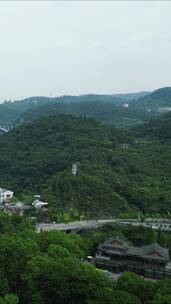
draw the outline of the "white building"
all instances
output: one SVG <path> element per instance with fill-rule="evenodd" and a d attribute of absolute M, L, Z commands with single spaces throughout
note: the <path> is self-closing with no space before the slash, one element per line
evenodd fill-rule
<path fill-rule="evenodd" d="M 77 163 L 73 163 L 72 166 L 72 174 L 74 177 L 77 173 Z"/>
<path fill-rule="evenodd" d="M 123 108 L 128 108 L 129 106 L 129 104 L 127 103 L 125 103 L 123 104 L 122 105 Z"/>
<path fill-rule="evenodd" d="M 41 201 L 38 199 L 37 199 L 33 201 L 32 205 L 37 209 L 39 209 L 49 204 L 47 203 L 46 203 L 42 201 Z"/>
<path fill-rule="evenodd" d="M 161 113 L 166 113 L 171 111 L 171 107 L 166 107 L 168 106 L 164 107 L 159 107 L 158 111 Z"/>
<path fill-rule="evenodd" d="M 10 200 L 13 196 L 14 192 L 12 191 L 0 188 L 0 202 L 1 204 L 5 202 Z"/>

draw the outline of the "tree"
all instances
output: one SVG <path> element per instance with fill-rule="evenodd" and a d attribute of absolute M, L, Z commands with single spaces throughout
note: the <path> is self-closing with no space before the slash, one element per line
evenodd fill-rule
<path fill-rule="evenodd" d="M 163 230 L 159 229 L 158 231 L 157 238 L 157 242 L 160 246 L 165 247 L 166 245 L 167 240 L 166 239 L 165 233 L 161 231 Z"/>
<path fill-rule="evenodd" d="M 142 303 L 145 303 L 145 301 L 150 300 L 152 300 L 154 295 L 155 289 L 155 284 L 152 282 L 148 282 L 143 279 L 139 276 L 133 273 L 125 273 L 123 276 L 118 279 L 117 286 L 120 290 L 126 291 L 131 294 L 133 294 L 139 298 L 141 299 Z"/>
<path fill-rule="evenodd" d="M 0 304 L 18 304 L 19 302 L 17 295 L 13 294 L 7 294 L 3 297 L 5 298 L 0 298 Z"/>

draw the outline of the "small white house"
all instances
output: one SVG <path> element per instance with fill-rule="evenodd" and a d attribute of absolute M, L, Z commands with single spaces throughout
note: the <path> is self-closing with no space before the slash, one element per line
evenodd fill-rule
<path fill-rule="evenodd" d="M 5 202 L 10 200 L 13 196 L 14 192 L 12 191 L 0 188 L 0 202 L 1 204 Z"/>
<path fill-rule="evenodd" d="M 36 200 L 34 200 L 32 204 L 36 209 L 39 209 L 49 204 L 44 202 L 43 202 L 38 199 Z"/>
<path fill-rule="evenodd" d="M 122 106 L 124 108 L 128 108 L 129 106 L 129 104 L 127 103 L 123 103 Z"/>

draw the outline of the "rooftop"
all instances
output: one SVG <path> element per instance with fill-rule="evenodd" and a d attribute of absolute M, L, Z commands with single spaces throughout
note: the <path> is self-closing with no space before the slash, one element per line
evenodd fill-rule
<path fill-rule="evenodd" d="M 123 252 L 128 255 L 135 256 L 140 256 L 145 258 L 146 259 L 150 259 L 164 261 L 169 261 L 169 250 L 166 248 L 161 247 L 158 243 L 153 243 L 149 245 L 140 247 L 132 246 L 128 246 L 130 245 L 126 242 L 117 237 L 115 238 L 110 238 L 98 247 L 98 249 L 101 249 L 107 252 L 112 254 L 116 253 L 118 254 Z"/>

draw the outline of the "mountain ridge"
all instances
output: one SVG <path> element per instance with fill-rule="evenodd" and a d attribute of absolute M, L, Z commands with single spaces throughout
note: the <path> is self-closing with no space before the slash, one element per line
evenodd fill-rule
<path fill-rule="evenodd" d="M 144 94 L 144 92 L 138 93 L 134 93 L 110 95 L 102 95 L 92 94 L 76 96 L 70 96 L 52 97 L 54 98 L 40 96 L 34 97 L 30 97 L 20 101 L 6 102 L 0 105 L 0 126 L 8 127 L 12 125 L 13 127 L 16 123 L 22 122 L 24 116 L 27 116 L 27 111 L 32 112 L 32 116 L 36 117 L 36 110 L 39 117 L 39 112 L 43 112 L 42 107 L 47 107 L 46 111 L 44 110 L 44 117 L 54 106 L 55 113 L 57 113 L 57 107 L 59 107 L 59 113 L 79 115 L 87 115 L 91 117 L 94 117 L 104 123 L 112 124 L 118 127 L 124 127 L 126 128 L 141 123 L 149 121 L 153 117 L 160 114 L 160 107 L 171 107 L 171 87 L 159 89 L 151 93 L 145 91 L 145 96 L 141 97 L 137 99 L 138 95 L 136 94 Z M 133 99 L 129 99 L 131 95 Z"/>

